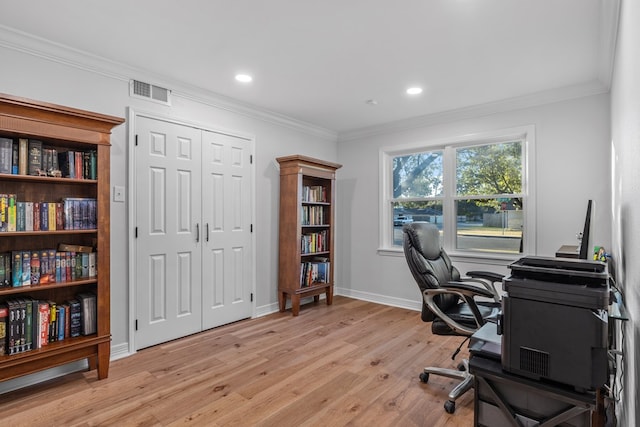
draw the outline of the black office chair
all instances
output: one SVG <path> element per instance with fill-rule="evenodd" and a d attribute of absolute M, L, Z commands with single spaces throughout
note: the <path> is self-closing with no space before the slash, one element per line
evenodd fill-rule
<path fill-rule="evenodd" d="M 432 322 L 432 333 L 439 335 L 459 335 L 469 337 L 487 321 L 496 321 L 500 311 L 500 296 L 494 284 L 503 280 L 503 275 L 490 272 L 471 271 L 467 273 L 467 277 L 462 278 L 446 253 L 441 247 L 438 228 L 433 224 L 425 222 L 414 222 L 403 225 L 403 248 L 409 268 L 423 295 L 422 320 L 426 322 Z M 449 399 L 444 405 L 446 412 L 452 414 L 455 410 L 455 401 L 473 386 L 473 378 L 468 369 L 468 360 L 464 360 L 458 365 L 458 370 L 433 367 L 427 367 L 420 375 L 421 382 L 428 383 L 430 373 L 462 380 L 449 394 Z M 476 301 L 475 297 L 485 297 L 485 301 Z"/>

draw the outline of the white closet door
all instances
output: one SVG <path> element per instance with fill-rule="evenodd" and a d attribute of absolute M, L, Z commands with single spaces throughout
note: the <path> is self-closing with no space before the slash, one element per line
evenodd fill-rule
<path fill-rule="evenodd" d="M 200 331 L 202 326 L 202 314 L 201 261 L 203 231 L 201 221 L 201 130 L 169 122 L 137 116 L 136 123 L 137 145 L 135 149 L 135 174 L 136 200 L 132 201 L 136 207 L 135 218 L 137 230 L 135 263 L 136 311 L 136 330 L 135 347 L 139 349 Z"/>
<path fill-rule="evenodd" d="M 251 146 L 249 141 L 241 138 L 213 132 L 203 131 L 203 214 L 204 232 L 202 273 L 203 289 L 203 330 L 252 316 L 252 301 L 251 303 L 253 260 L 251 229 L 252 202 L 251 175 Z"/>

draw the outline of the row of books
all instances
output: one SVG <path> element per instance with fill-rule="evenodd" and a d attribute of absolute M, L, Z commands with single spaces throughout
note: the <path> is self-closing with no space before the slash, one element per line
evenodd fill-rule
<path fill-rule="evenodd" d="M 320 252 L 324 252 L 329 250 L 328 243 L 329 245 L 327 230 L 323 230 L 319 232 L 309 233 L 303 234 L 301 237 L 301 253 L 306 254 Z"/>
<path fill-rule="evenodd" d="M 306 262 L 301 264 L 300 286 L 304 288 L 315 284 L 330 283 L 330 262 Z"/>
<path fill-rule="evenodd" d="M 326 187 L 319 185 L 315 186 L 303 186 L 302 195 L 302 202 L 327 202 L 327 191 Z"/>
<path fill-rule="evenodd" d="M 76 179 L 97 179 L 97 154 L 96 150 L 82 151 L 65 150 L 60 152 L 57 148 L 44 146 L 42 141 L 32 139 L 20 138 L 16 140 L 9 138 L 0 138 L 0 173 L 6 174 L 59 176 Z"/>
<path fill-rule="evenodd" d="M 325 225 L 325 211 L 329 206 L 310 206 L 306 205 L 302 207 L 302 216 L 301 221 L 302 225 Z"/>
<path fill-rule="evenodd" d="M 0 288 L 29 286 L 34 285 L 41 285 L 66 282 L 95 277 L 97 276 L 96 260 L 97 256 L 96 252 L 57 251 L 53 249 L 44 249 L 42 250 L 29 250 L 0 253 Z"/>
<path fill-rule="evenodd" d="M 97 200 L 92 198 L 65 198 L 60 202 L 42 202 L 18 201 L 15 194 L 0 194 L 0 232 L 31 231 L 46 231 L 92 229 L 97 228 Z"/>
<path fill-rule="evenodd" d="M 90 335 L 96 333 L 97 328 L 96 315 L 96 295 L 92 293 L 80 293 L 74 299 L 60 303 L 26 297 L 7 299 L 0 307 L 0 355 L 12 355 L 45 347 L 51 343 L 83 335 Z"/>

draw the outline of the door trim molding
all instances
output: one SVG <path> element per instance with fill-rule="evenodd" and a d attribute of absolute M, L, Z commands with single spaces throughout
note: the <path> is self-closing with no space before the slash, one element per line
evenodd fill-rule
<path fill-rule="evenodd" d="M 255 162 L 255 139 L 254 135 L 207 124 L 200 123 L 163 115 L 133 108 L 130 105 L 127 109 L 127 157 L 128 161 L 127 170 L 128 174 L 126 199 L 127 205 L 128 267 L 128 351 L 130 355 L 137 353 L 135 344 L 136 298 L 135 285 L 136 267 L 135 262 L 136 246 L 135 229 L 136 207 L 133 201 L 137 200 L 136 187 L 136 160 L 135 153 L 136 117 L 143 117 L 178 125 L 192 127 L 197 129 L 226 135 L 243 139 L 250 143 L 250 153 L 254 160 L 250 166 L 251 216 L 251 223 L 255 224 L 256 214 L 255 191 L 256 185 Z M 257 257 L 255 253 L 256 243 L 256 234 L 254 231 L 251 235 L 251 243 L 253 252 L 251 274 L 251 291 L 254 296 L 252 303 L 252 318 L 256 318 L 256 279 Z"/>

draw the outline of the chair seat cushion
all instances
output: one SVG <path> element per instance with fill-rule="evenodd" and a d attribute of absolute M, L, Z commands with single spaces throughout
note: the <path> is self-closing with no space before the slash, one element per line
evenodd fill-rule
<path fill-rule="evenodd" d="M 477 326 L 474 316 L 467 303 L 460 303 L 452 307 L 451 307 L 444 312 L 454 320 L 454 321 L 463 325 L 463 326 L 475 329 Z M 500 303 L 492 302 L 476 302 L 481 315 L 487 322 L 496 322 L 501 309 Z M 459 335 L 444 322 L 439 318 L 436 317 L 432 323 L 432 333 L 439 335 Z"/>

